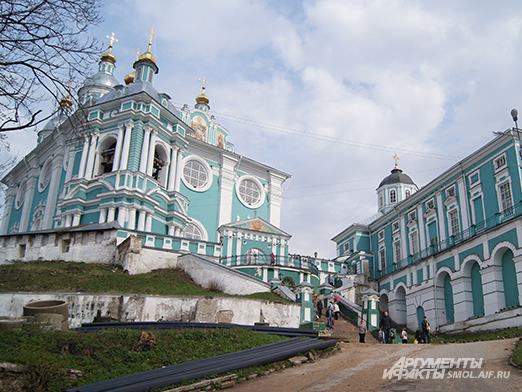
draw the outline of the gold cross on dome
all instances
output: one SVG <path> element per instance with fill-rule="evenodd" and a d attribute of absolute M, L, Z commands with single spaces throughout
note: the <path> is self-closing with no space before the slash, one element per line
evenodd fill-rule
<path fill-rule="evenodd" d="M 139 47 L 137 50 L 133 50 L 136 54 L 136 60 L 140 59 L 139 58 L 140 52 Z"/>
<path fill-rule="evenodd" d="M 394 156 L 391 157 L 395 160 L 395 165 L 394 169 L 399 169 L 398 165 L 398 161 L 401 159 L 397 156 L 396 152 Z"/>
<path fill-rule="evenodd" d="M 208 82 L 204 76 L 201 78 L 198 79 L 202 82 L 202 86 L 204 90 L 205 89 L 205 85 L 209 83 Z"/>
<path fill-rule="evenodd" d="M 115 33 L 113 32 L 111 36 L 107 35 L 106 37 L 109 39 L 110 43 L 108 53 L 112 53 L 111 52 L 113 45 L 114 42 L 118 42 L 118 39 L 115 38 Z"/>
<path fill-rule="evenodd" d="M 148 31 L 150 35 L 149 46 L 151 46 L 153 38 L 154 38 L 158 37 L 154 34 L 154 29 L 152 26 L 150 30 L 148 30 Z"/>

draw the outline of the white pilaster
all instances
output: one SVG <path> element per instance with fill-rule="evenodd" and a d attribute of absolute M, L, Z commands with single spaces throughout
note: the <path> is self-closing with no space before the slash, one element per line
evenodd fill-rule
<path fill-rule="evenodd" d="M 155 152 L 155 146 L 156 142 L 157 134 L 158 133 L 153 130 L 152 129 L 151 134 L 149 149 L 147 166 L 147 170 L 146 171 L 147 175 L 152 176 L 153 171 L 153 167 Z"/>
<path fill-rule="evenodd" d="M 23 207 L 21 215 L 19 228 L 19 232 L 25 232 L 30 230 L 29 225 L 30 218 L 32 208 L 32 204 L 35 190 L 37 180 L 36 177 L 30 177 L 26 183 L 26 188 L 24 196 L 24 200 Z"/>
<path fill-rule="evenodd" d="M 59 189 L 59 183 L 61 178 L 62 172 L 62 165 L 63 157 L 58 155 L 53 158 L 52 166 L 53 166 L 51 178 L 49 185 L 48 194 L 44 214 L 42 225 L 41 229 L 51 229 L 53 224 L 53 220 L 56 207 L 57 200 Z"/>
<path fill-rule="evenodd" d="M 126 227 L 130 230 L 135 230 L 136 226 L 136 209 L 134 208 L 129 208 L 128 227 Z"/>
<path fill-rule="evenodd" d="M 72 174 L 74 165 L 75 155 L 76 157 L 76 153 L 73 149 L 73 151 L 69 151 L 67 164 L 67 168 L 66 173 L 65 182 L 69 182 L 72 178 Z"/>
<path fill-rule="evenodd" d="M 72 214 L 67 214 L 65 218 L 65 222 L 64 226 L 67 227 L 71 227 L 72 221 Z"/>
<path fill-rule="evenodd" d="M 1 234 L 7 234 L 9 221 L 10 216 L 12 208 L 16 195 L 16 190 L 12 187 L 13 188 L 8 188 L 6 192 L 7 193 L 6 198 L 4 209 L 4 215 L 1 226 Z"/>
<path fill-rule="evenodd" d="M 504 287 L 502 273 L 502 266 L 497 265 L 493 265 L 480 270 L 482 276 L 483 288 L 485 316 L 492 315 L 499 310 L 505 307 Z"/>
<path fill-rule="evenodd" d="M 125 132 L 124 137 L 123 148 L 121 156 L 119 170 L 123 170 L 127 169 L 128 162 L 128 158 L 130 146 L 132 129 L 132 125 L 131 123 L 127 123 L 123 126 L 125 126 Z"/>
<path fill-rule="evenodd" d="M 96 133 L 92 135 L 90 144 L 86 168 L 85 177 L 88 180 L 92 179 L 94 166 L 94 162 L 96 157 L 97 141 L 98 143 L 99 134 Z"/>
<path fill-rule="evenodd" d="M 107 222 L 111 222 L 115 220 L 115 207 L 109 207 L 108 210 L 107 218 Z"/>
<path fill-rule="evenodd" d="M 219 204 L 218 227 L 231 221 L 232 215 L 232 211 L 233 191 L 235 183 L 235 177 L 236 177 L 234 169 L 237 163 L 237 159 L 233 156 L 223 155 L 222 166 L 220 172 L 220 185 Z"/>
<path fill-rule="evenodd" d="M 79 170 L 78 177 L 79 178 L 84 178 L 85 175 L 86 165 L 88 154 L 90 142 L 90 138 L 86 136 L 84 143 L 82 153 Z"/>
<path fill-rule="evenodd" d="M 139 211 L 138 222 L 138 231 L 145 231 L 145 223 L 147 212 L 143 210 L 141 210 Z"/>
<path fill-rule="evenodd" d="M 140 172 L 146 173 L 147 171 L 148 154 L 149 150 L 150 134 L 152 128 L 148 127 L 145 127 L 144 132 L 144 137 L 142 147 L 140 162 Z"/>
<path fill-rule="evenodd" d="M 107 213 L 107 209 L 105 208 L 101 208 L 100 211 L 99 219 L 99 223 L 102 224 L 106 222 Z"/>
<path fill-rule="evenodd" d="M 119 225 L 123 228 L 125 227 L 125 223 L 127 220 L 127 213 L 128 209 L 124 207 L 120 207 L 118 210 L 118 221 Z"/>
<path fill-rule="evenodd" d="M 147 214 L 145 221 L 145 231 L 149 232 L 149 234 L 152 230 L 152 214 Z"/>
<path fill-rule="evenodd" d="M 115 149 L 115 153 L 114 158 L 113 167 L 112 171 L 116 171 L 119 170 L 120 165 L 121 153 L 123 143 L 124 135 L 124 127 L 121 123 L 118 127 L 118 137 Z"/>
<path fill-rule="evenodd" d="M 78 226 L 80 223 L 81 218 L 81 214 L 80 213 L 77 213 L 73 214 L 72 226 Z"/>
<path fill-rule="evenodd" d="M 178 150 L 177 156 L 175 180 L 174 191 L 179 192 L 180 190 L 182 172 L 182 164 L 183 154 L 181 150 Z"/>
<path fill-rule="evenodd" d="M 473 303 L 472 288 L 471 277 L 462 276 L 462 277 L 452 279 L 451 282 L 453 294 L 455 322 L 464 321 L 473 316 Z"/>
<path fill-rule="evenodd" d="M 178 153 L 179 149 L 176 145 L 172 147 L 171 156 L 171 162 L 169 170 L 168 186 L 167 189 L 169 191 L 173 191 L 175 188 L 176 173 L 178 158 Z"/>

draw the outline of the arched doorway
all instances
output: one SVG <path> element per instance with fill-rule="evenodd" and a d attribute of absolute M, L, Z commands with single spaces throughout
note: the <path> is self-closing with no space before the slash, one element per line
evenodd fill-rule
<path fill-rule="evenodd" d="M 515 265 L 513 259 L 514 256 L 512 251 L 509 249 L 505 251 L 502 257 L 502 275 L 504 287 L 505 306 L 508 307 L 520 304 L 518 286 L 516 271 Z"/>
<path fill-rule="evenodd" d="M 418 306 L 420 307 L 417 307 L 416 315 L 417 317 L 418 327 L 422 329 L 422 323 L 423 319 L 425 316 L 425 312 L 423 307 L 422 306 Z"/>
<path fill-rule="evenodd" d="M 407 315 L 406 298 L 406 294 L 405 290 L 403 286 L 399 286 L 396 290 L 394 305 L 395 309 L 394 314 L 392 318 L 397 324 L 402 325 L 407 325 Z"/>
<path fill-rule="evenodd" d="M 389 299 L 387 294 L 381 294 L 379 304 L 379 311 L 382 313 L 386 311 L 389 311 Z"/>
<path fill-rule="evenodd" d="M 480 273 L 480 267 L 478 263 L 474 262 L 471 268 L 471 284 L 473 304 L 473 316 L 480 316 L 484 315 L 484 299 L 483 292 L 482 277 Z"/>

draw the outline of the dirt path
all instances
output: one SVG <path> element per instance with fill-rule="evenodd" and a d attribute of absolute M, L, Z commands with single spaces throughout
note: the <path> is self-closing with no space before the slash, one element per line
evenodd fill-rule
<path fill-rule="evenodd" d="M 512 352 L 514 339 L 508 340 L 460 344 L 434 345 L 387 345 L 377 344 L 341 343 L 341 351 L 331 357 L 278 372 L 253 380 L 238 384 L 232 388 L 232 392 L 262 392 L 281 391 L 285 392 L 370 391 L 463 391 L 468 390 L 489 392 L 494 390 L 511 391 L 522 391 L 522 372 L 510 366 L 507 361 Z M 392 367 L 401 357 L 412 358 L 484 358 L 481 369 L 474 369 L 474 376 L 478 377 L 480 371 L 493 371 L 496 377 L 499 371 L 510 372 L 507 379 L 490 378 L 461 378 L 457 379 L 445 377 L 441 380 L 424 379 L 408 380 L 399 380 L 395 377 L 383 380 L 383 371 Z"/>

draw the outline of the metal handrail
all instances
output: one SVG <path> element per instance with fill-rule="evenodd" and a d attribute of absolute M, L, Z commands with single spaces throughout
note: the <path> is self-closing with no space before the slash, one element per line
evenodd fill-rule
<path fill-rule="evenodd" d="M 271 257 L 270 255 L 258 254 L 247 255 L 239 255 L 220 258 L 220 263 L 224 265 L 232 267 L 241 266 L 260 266 L 264 265 L 278 267 L 284 267 L 309 270 L 313 275 L 319 275 L 319 271 L 314 261 L 310 260 L 309 258 L 295 255 L 283 256 L 280 255 Z"/>

